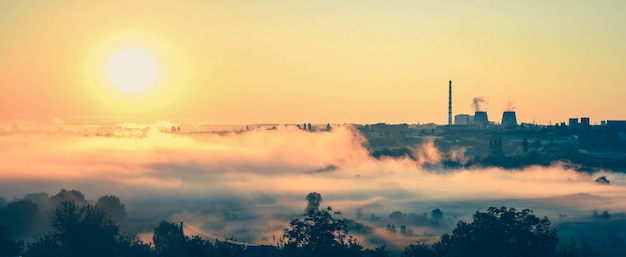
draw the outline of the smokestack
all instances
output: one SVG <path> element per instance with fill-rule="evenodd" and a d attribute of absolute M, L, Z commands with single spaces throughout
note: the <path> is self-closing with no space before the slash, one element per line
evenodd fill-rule
<path fill-rule="evenodd" d="M 448 113 L 448 125 L 452 125 L 452 82 L 450 79 L 449 84 L 449 96 Z"/>

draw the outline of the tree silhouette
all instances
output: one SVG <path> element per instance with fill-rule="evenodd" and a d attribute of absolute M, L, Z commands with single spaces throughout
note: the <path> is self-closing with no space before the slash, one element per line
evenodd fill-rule
<path fill-rule="evenodd" d="M 118 221 L 122 219 L 126 216 L 125 205 L 121 203 L 121 201 L 118 197 L 110 195 L 106 195 L 101 197 L 97 200 L 96 206 L 102 208 L 107 214 L 111 215 L 113 219 L 118 220 Z"/>
<path fill-rule="evenodd" d="M 186 239 L 183 232 L 182 224 L 179 226 L 173 223 L 170 223 L 162 220 L 158 227 L 154 229 L 153 240 L 154 244 L 154 248 L 158 256 L 166 257 L 170 257 L 185 256 L 186 254 L 186 246 L 185 248 Z"/>
<path fill-rule="evenodd" d="M 319 206 L 322 200 L 322 195 L 316 192 L 311 192 L 305 198 L 308 202 L 304 212 L 307 213 L 311 212 L 312 211 L 319 211 Z"/>
<path fill-rule="evenodd" d="M 95 207 L 91 205 L 86 205 L 79 207 L 73 202 L 63 202 L 60 207 L 56 210 L 52 225 L 57 230 L 57 238 L 63 247 L 65 256 L 113 256 L 116 243 L 116 237 L 119 232 L 118 226 L 105 213 L 103 209 Z"/>
<path fill-rule="evenodd" d="M 102 209 L 88 204 L 80 206 L 76 205 L 73 201 L 68 202 L 61 202 L 54 212 L 52 223 L 53 231 L 46 234 L 39 234 L 29 246 L 24 256 L 64 256 L 68 257 L 91 256 L 125 256 L 119 252 L 119 228 Z"/>
<path fill-rule="evenodd" d="M 431 210 L 431 217 L 434 219 L 438 220 L 442 219 L 444 214 L 443 213 L 439 208 L 438 208 Z"/>
<path fill-rule="evenodd" d="M 607 176 L 602 176 L 598 177 L 595 181 L 596 183 L 601 184 L 610 184 L 610 181 L 605 177 Z"/>
<path fill-rule="evenodd" d="M 345 219 L 336 219 L 331 214 L 333 208 L 329 207 L 325 210 L 321 210 L 307 207 L 307 213 L 305 213 L 302 219 L 295 219 L 291 221 L 289 227 L 285 230 L 279 244 L 283 253 L 287 256 L 359 256 L 362 248 L 356 240 L 348 232 L 348 221 Z M 315 202 L 318 206 L 322 196 L 317 193 L 310 193 L 307 198 L 310 204 Z"/>
<path fill-rule="evenodd" d="M 405 248 L 403 252 L 400 256 L 401 257 L 436 257 L 437 255 L 435 251 L 431 246 L 427 245 L 424 243 L 419 242 L 415 244 L 411 244 Z"/>
<path fill-rule="evenodd" d="M 471 223 L 459 221 L 457 227 L 453 230 L 452 235 L 444 234 L 441 239 L 434 247 L 440 256 L 470 256 L 495 257 L 552 256 L 555 252 L 558 242 L 557 231 L 550 226 L 550 221 L 546 218 L 541 219 L 534 216 L 532 211 L 527 209 L 518 212 L 513 208 L 497 207 L 491 207 L 485 212 L 476 212 Z"/>
<path fill-rule="evenodd" d="M 27 249 L 24 254 L 25 257 L 64 257 L 64 254 L 62 253 L 61 246 L 58 242 L 54 234 L 47 233 L 49 234 L 39 234 L 34 237 L 32 242 L 28 243 Z"/>
<path fill-rule="evenodd" d="M 79 191 L 74 189 L 70 190 L 61 189 L 60 192 L 55 195 L 51 196 L 49 199 L 49 205 L 53 210 L 57 208 L 61 203 L 66 202 L 74 202 L 74 204 L 79 205 L 84 205 L 88 203 L 85 199 L 85 196 Z"/>
<path fill-rule="evenodd" d="M 24 245 L 24 241 L 15 239 L 13 231 L 10 227 L 4 225 L 0 225 L 0 256 L 19 256 L 22 252 Z"/>
<path fill-rule="evenodd" d="M 11 228 L 15 235 L 22 238 L 28 236 L 33 235 L 28 233 L 34 229 L 33 226 L 37 225 L 39 216 L 39 210 L 38 206 L 29 200 L 17 200 L 6 205 L 4 208 L 0 209 L 0 225 L 5 225 Z"/>

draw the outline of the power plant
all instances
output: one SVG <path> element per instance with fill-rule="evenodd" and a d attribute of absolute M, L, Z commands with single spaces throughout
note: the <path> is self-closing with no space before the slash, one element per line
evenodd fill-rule
<path fill-rule="evenodd" d="M 481 97 L 474 97 L 472 107 L 474 108 L 475 112 L 473 116 L 468 114 L 459 114 L 454 116 L 454 122 L 453 124 L 452 107 L 452 80 L 449 80 L 448 103 L 448 126 L 454 125 L 457 126 L 468 126 L 481 129 L 486 129 L 497 124 L 489 121 L 487 113 L 483 105 L 486 101 Z M 514 107 L 507 106 L 507 111 L 503 112 L 501 124 L 502 128 L 517 128 L 518 124 Z"/>
<path fill-rule="evenodd" d="M 514 111 L 504 111 L 503 114 L 501 123 L 502 127 L 509 128 L 515 128 L 517 127 L 517 123 L 516 114 Z"/>

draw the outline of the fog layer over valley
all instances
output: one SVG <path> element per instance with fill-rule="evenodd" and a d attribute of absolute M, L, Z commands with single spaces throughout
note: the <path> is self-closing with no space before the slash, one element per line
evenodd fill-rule
<path fill-rule="evenodd" d="M 623 224 L 623 214 L 626 210 L 626 183 L 624 174 L 604 171 L 593 174 L 578 172 L 566 165 L 556 163 L 548 167 L 531 167 L 521 170 L 505 170 L 497 168 L 444 169 L 439 164 L 443 157 L 458 153 L 441 153 L 430 140 L 414 147 L 416 161 L 408 158 L 372 158 L 366 147 L 367 141 L 351 125 L 333 126 L 331 130 L 305 131 L 294 125 L 253 126 L 236 131 L 216 133 L 202 125 L 177 125 L 166 122 L 152 124 L 121 124 L 106 126 L 57 125 L 53 128 L 0 126 L 0 194 L 8 203 L 29 193 L 44 192 L 54 196 L 61 188 L 78 190 L 91 200 L 106 195 L 115 195 L 125 203 L 127 216 L 119 222 L 123 229 L 149 240 L 152 229 L 162 220 L 187 223 L 211 234 L 272 245 L 290 220 L 303 212 L 307 204 L 304 198 L 310 191 L 323 194 L 322 208 L 330 205 L 343 216 L 364 225 L 355 230 L 357 238 L 365 245 L 386 245 L 399 248 L 416 241 L 434 241 L 438 235 L 450 231 L 459 219 L 467 219 L 477 210 L 483 210 L 490 206 L 509 206 L 519 209 L 531 208 L 539 217 L 547 216 L 558 229 L 563 241 L 573 238 L 592 241 L 596 236 L 580 237 L 581 230 L 593 228 L 593 233 L 605 233 L 609 224 Z M 598 184 L 594 179 L 605 175 L 611 184 Z M 617 234 L 615 240 L 626 240 L 623 234 Z M 600 219 L 604 211 L 610 215 Z"/>

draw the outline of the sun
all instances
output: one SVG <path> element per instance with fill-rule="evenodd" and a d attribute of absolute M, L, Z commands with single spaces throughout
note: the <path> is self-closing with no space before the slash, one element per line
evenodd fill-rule
<path fill-rule="evenodd" d="M 140 48 L 125 48 L 116 51 L 110 55 L 106 62 L 106 76 L 110 82 L 119 90 L 125 93 L 137 93 L 145 91 L 155 84 L 159 71 L 156 59 L 153 56 L 150 52 Z"/>

